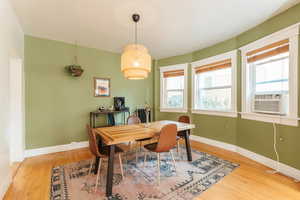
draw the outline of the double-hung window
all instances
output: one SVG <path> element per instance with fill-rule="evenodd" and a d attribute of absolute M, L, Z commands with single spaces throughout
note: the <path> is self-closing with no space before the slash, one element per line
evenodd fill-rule
<path fill-rule="evenodd" d="M 193 113 L 208 114 L 235 117 L 237 116 L 236 109 L 236 86 L 235 82 L 236 70 L 236 51 L 232 51 L 227 53 L 192 63 L 193 83 Z"/>
<path fill-rule="evenodd" d="M 187 64 L 184 64 L 180 65 L 162 67 L 160 68 L 161 80 L 161 109 L 159 109 L 163 112 L 187 112 Z"/>
<path fill-rule="evenodd" d="M 294 33 L 292 30 L 275 33 L 272 37 L 268 37 L 242 48 L 243 80 L 243 87 L 242 118 L 258 120 L 269 122 L 273 122 L 290 125 L 297 125 L 297 120 L 293 119 L 297 117 L 297 74 L 298 44 L 297 28 Z"/>

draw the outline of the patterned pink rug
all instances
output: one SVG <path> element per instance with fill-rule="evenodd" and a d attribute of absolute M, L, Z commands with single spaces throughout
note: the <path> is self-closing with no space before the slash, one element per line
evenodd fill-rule
<path fill-rule="evenodd" d="M 168 153 L 161 155 L 161 182 L 159 186 L 157 184 L 157 162 L 155 153 L 151 154 L 144 166 L 143 162 L 144 158 L 143 153 L 139 155 L 138 164 L 136 161 L 134 152 L 127 153 L 128 160 L 126 164 L 123 158 L 125 178 L 122 181 L 121 170 L 116 157 L 115 164 L 114 173 L 113 200 L 152 200 L 156 199 L 167 200 L 189 200 L 193 199 L 223 178 L 237 167 L 238 165 L 205 153 L 193 150 L 192 154 L 193 158 L 193 162 L 187 162 L 185 156 L 179 157 L 174 149 L 175 160 L 176 158 L 177 175 L 175 172 L 171 158 Z M 88 175 L 90 160 L 85 160 L 80 162 L 56 167 L 52 169 L 51 191 L 51 200 L 102 200 L 106 199 L 105 194 L 106 174 L 107 160 L 102 161 L 101 176 L 96 194 L 94 190 L 96 175 L 92 174 Z M 180 152 L 186 152 L 183 148 Z"/>

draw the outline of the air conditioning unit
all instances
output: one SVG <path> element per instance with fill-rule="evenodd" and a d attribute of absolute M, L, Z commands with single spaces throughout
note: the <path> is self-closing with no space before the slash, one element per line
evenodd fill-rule
<path fill-rule="evenodd" d="M 253 105 L 253 111 L 259 113 L 271 114 L 278 115 L 286 115 L 288 106 L 287 107 L 287 103 L 286 99 L 287 95 L 283 94 L 257 94 L 254 96 Z"/>

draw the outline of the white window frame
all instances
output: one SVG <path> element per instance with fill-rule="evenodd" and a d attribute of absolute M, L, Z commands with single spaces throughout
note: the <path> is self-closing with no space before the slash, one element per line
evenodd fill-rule
<path fill-rule="evenodd" d="M 241 52 L 242 60 L 242 107 L 241 118 L 246 119 L 267 122 L 280 124 L 294 126 L 298 126 L 298 56 L 299 34 L 299 23 L 289 27 L 258 40 L 240 48 Z M 251 94 L 250 71 L 248 66 L 247 68 L 247 58 L 246 53 L 252 50 L 260 48 L 272 43 L 280 41 L 285 39 L 289 39 L 289 46 L 290 44 L 289 53 L 289 112 L 287 116 L 279 116 L 266 114 L 256 113 L 252 112 L 251 105 Z"/>
<path fill-rule="evenodd" d="M 188 63 L 184 63 L 186 64 L 180 64 L 169 66 L 160 67 L 160 112 L 168 112 L 187 113 L 188 111 L 188 93 L 187 95 L 188 87 Z M 165 106 L 165 93 L 164 95 L 165 89 L 165 85 L 163 75 L 163 73 L 168 71 L 172 71 L 174 70 L 184 70 L 184 83 L 183 102 L 183 107 L 181 108 L 169 108 Z"/>
<path fill-rule="evenodd" d="M 234 118 L 238 116 L 237 109 L 237 84 L 236 80 L 237 76 L 237 50 L 234 50 L 229 52 L 218 55 L 201 60 L 191 63 L 192 69 L 192 113 L 198 114 L 211 115 L 229 117 L 234 117 Z M 196 109 L 195 106 L 195 101 L 196 95 L 195 88 L 195 84 L 196 68 L 203 65 L 209 64 L 223 60 L 227 60 L 225 59 L 231 59 L 232 64 L 231 69 L 232 76 L 231 95 L 231 110 L 229 111 L 206 110 L 200 109 Z"/>

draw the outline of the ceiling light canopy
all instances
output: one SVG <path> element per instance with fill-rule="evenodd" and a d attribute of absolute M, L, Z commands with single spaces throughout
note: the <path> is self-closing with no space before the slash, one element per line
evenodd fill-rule
<path fill-rule="evenodd" d="M 132 14 L 132 18 L 135 23 L 135 42 L 134 44 L 130 44 L 125 47 L 121 57 L 121 70 L 123 73 L 125 78 L 128 79 L 133 80 L 144 79 L 148 77 L 148 73 L 152 72 L 151 71 L 151 57 L 146 47 L 142 45 L 137 43 L 137 24 L 140 18 L 140 15 L 136 14 Z"/>

